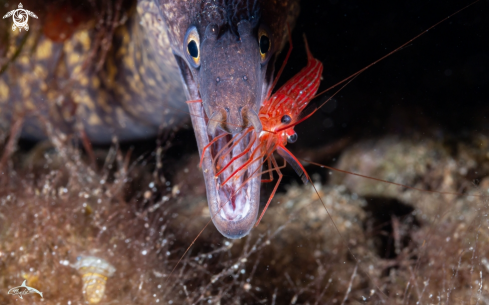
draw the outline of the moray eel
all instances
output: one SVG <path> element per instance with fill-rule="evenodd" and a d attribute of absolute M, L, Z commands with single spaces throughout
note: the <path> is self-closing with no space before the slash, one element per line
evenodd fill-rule
<path fill-rule="evenodd" d="M 102 1 L 48 1 L 42 4 L 28 0 L 23 2 L 24 7 L 38 15 L 40 20 L 29 19 L 30 32 L 11 31 L 11 21 L 1 20 L 0 27 L 0 129 L 7 131 L 12 122 L 20 118 L 24 119 L 22 137 L 39 140 L 47 135 L 46 124 L 67 133 L 83 133 L 94 143 L 108 143 L 115 135 L 121 142 L 155 136 L 160 128 L 172 128 L 186 119 L 186 101 L 203 100 L 188 105 L 200 153 L 213 138 L 222 135 L 214 150 L 206 150 L 203 165 L 210 213 L 216 228 L 227 238 L 240 238 L 248 234 L 255 223 L 259 208 L 260 180 L 261 162 L 255 162 L 243 175 L 222 187 L 217 187 L 234 169 L 230 169 L 216 180 L 212 160 L 213 152 L 222 148 L 235 135 L 239 135 L 247 126 L 253 126 L 258 133 L 262 129 L 257 113 L 273 81 L 275 59 L 287 40 L 287 25 L 292 27 L 299 10 L 298 0 L 140 0 L 136 3 L 128 0 Z M 229 159 L 242 153 L 250 141 L 249 135 L 230 151 Z M 0 0 L 0 7 L 5 7 L 5 12 L 16 8 L 13 3 Z M 251 156 L 246 154 L 234 166 L 238 166 Z"/>

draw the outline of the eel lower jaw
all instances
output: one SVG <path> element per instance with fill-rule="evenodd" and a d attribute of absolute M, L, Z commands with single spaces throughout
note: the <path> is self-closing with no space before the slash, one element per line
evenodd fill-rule
<path fill-rule="evenodd" d="M 245 166 L 245 163 L 252 157 L 252 153 L 258 146 L 258 140 L 255 141 L 247 153 L 236 159 L 228 168 L 222 169 L 235 157 L 242 153 L 248 146 L 251 140 L 256 136 L 254 130 L 245 135 L 246 130 L 235 136 L 235 140 L 244 137 L 230 148 L 228 144 L 232 137 L 231 135 L 223 136 L 204 152 L 202 167 L 204 175 L 209 209 L 213 223 L 221 234 L 228 238 L 235 239 L 241 238 L 247 235 L 253 227 L 257 218 L 259 206 L 262 161 L 257 154 L 253 155 L 254 160 Z M 203 148 L 207 146 L 211 140 L 207 132 L 207 124 L 203 107 L 201 103 L 189 103 L 190 114 L 200 153 L 202 155 Z M 217 157 L 222 160 L 216 164 L 213 159 L 221 150 L 228 152 Z M 223 131 L 217 131 L 216 136 L 222 135 Z M 234 175 L 235 171 L 242 167 L 244 168 Z M 222 171 L 217 177 L 218 171 Z"/>

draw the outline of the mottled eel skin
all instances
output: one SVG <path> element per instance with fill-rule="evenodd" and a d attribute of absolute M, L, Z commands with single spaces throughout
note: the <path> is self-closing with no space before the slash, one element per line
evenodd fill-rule
<path fill-rule="evenodd" d="M 111 33 L 107 30 L 103 37 L 97 36 L 97 12 L 106 8 L 105 4 L 94 8 L 88 2 L 78 6 L 67 1 L 61 4 L 55 1 L 51 6 L 48 0 L 45 8 L 32 1 L 23 3 L 25 7 L 39 15 L 39 20 L 29 19 L 30 29 L 28 33 L 11 30 L 12 19 L 0 20 L 0 28 L 8 47 L 2 43 L 0 85 L 1 125 L 5 127 L 16 117 L 25 116 L 23 138 L 40 139 L 44 134 L 40 117 L 53 123 L 65 132 L 70 133 L 82 128 L 94 143 L 106 143 L 111 141 L 113 134 L 123 141 L 150 137 L 156 134 L 160 124 L 171 126 L 185 118 L 185 95 L 182 83 L 178 77 L 179 71 L 169 47 L 159 49 L 157 53 L 151 48 L 145 26 L 158 26 L 136 14 L 135 3 L 122 3 L 118 20 L 127 20 Z M 67 26 L 64 19 L 76 19 L 81 19 L 75 31 L 60 41 L 55 40 L 57 27 Z M 103 65 L 97 72 L 96 65 L 102 52 L 96 48 L 95 43 L 100 44 L 101 39 L 110 39 L 112 44 L 105 56 Z M 116 3 L 106 5 L 115 11 Z M 53 21 L 53 17 L 63 20 Z M 107 29 L 110 25 L 106 25 L 101 29 Z"/>
<path fill-rule="evenodd" d="M 41 140 L 45 135 L 43 121 L 48 121 L 66 133 L 84 132 L 93 143 L 108 143 L 115 135 L 121 142 L 155 136 L 160 128 L 171 127 L 185 119 L 188 111 L 185 101 L 202 99 L 202 103 L 189 104 L 192 121 L 200 151 L 213 137 L 229 132 L 204 157 L 203 168 L 211 214 L 215 225 L 222 234 L 230 238 L 239 238 L 248 234 L 255 222 L 259 206 L 260 176 L 246 180 L 261 169 L 258 161 L 241 178 L 219 188 L 220 181 L 232 172 L 233 168 L 215 180 L 212 164 L 212 154 L 245 128 L 251 125 L 258 131 L 262 129 L 257 114 L 263 100 L 273 81 L 274 63 L 287 38 L 287 23 L 292 27 L 299 12 L 298 0 L 140 0 L 136 3 L 128 0 L 102 1 L 24 1 L 24 7 L 37 14 L 40 20 L 29 19 L 30 32 L 11 32 L 11 20 L 0 20 L 0 128 L 5 134 L 13 121 L 24 117 L 22 137 Z M 0 0 L 0 16 L 16 7 L 17 3 Z M 229 158 L 241 153 L 249 141 L 249 136 L 229 154 Z M 234 166 L 239 166 L 250 156 L 246 155 Z"/>

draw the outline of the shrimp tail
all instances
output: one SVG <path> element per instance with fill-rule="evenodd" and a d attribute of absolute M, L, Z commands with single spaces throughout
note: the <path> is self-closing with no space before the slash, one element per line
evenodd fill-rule
<path fill-rule="evenodd" d="M 305 184 L 307 184 L 310 179 L 307 173 L 303 167 L 293 154 L 283 146 L 281 145 L 277 145 L 277 153 L 281 156 L 292 166 L 303 182 Z"/>

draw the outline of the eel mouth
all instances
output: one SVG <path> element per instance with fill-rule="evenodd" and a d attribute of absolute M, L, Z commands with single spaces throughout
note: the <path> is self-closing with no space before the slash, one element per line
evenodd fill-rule
<path fill-rule="evenodd" d="M 257 218 L 259 207 L 262 159 L 260 156 L 258 134 L 251 128 L 245 128 L 242 132 L 232 135 L 218 129 L 212 139 L 208 134 L 207 129 L 208 121 L 201 103 L 188 103 L 193 126 L 202 160 L 202 168 L 205 180 L 208 204 L 212 220 L 219 232 L 228 238 L 235 239 L 241 238 L 247 235 L 253 227 Z M 209 145 L 212 140 L 213 144 Z"/>

